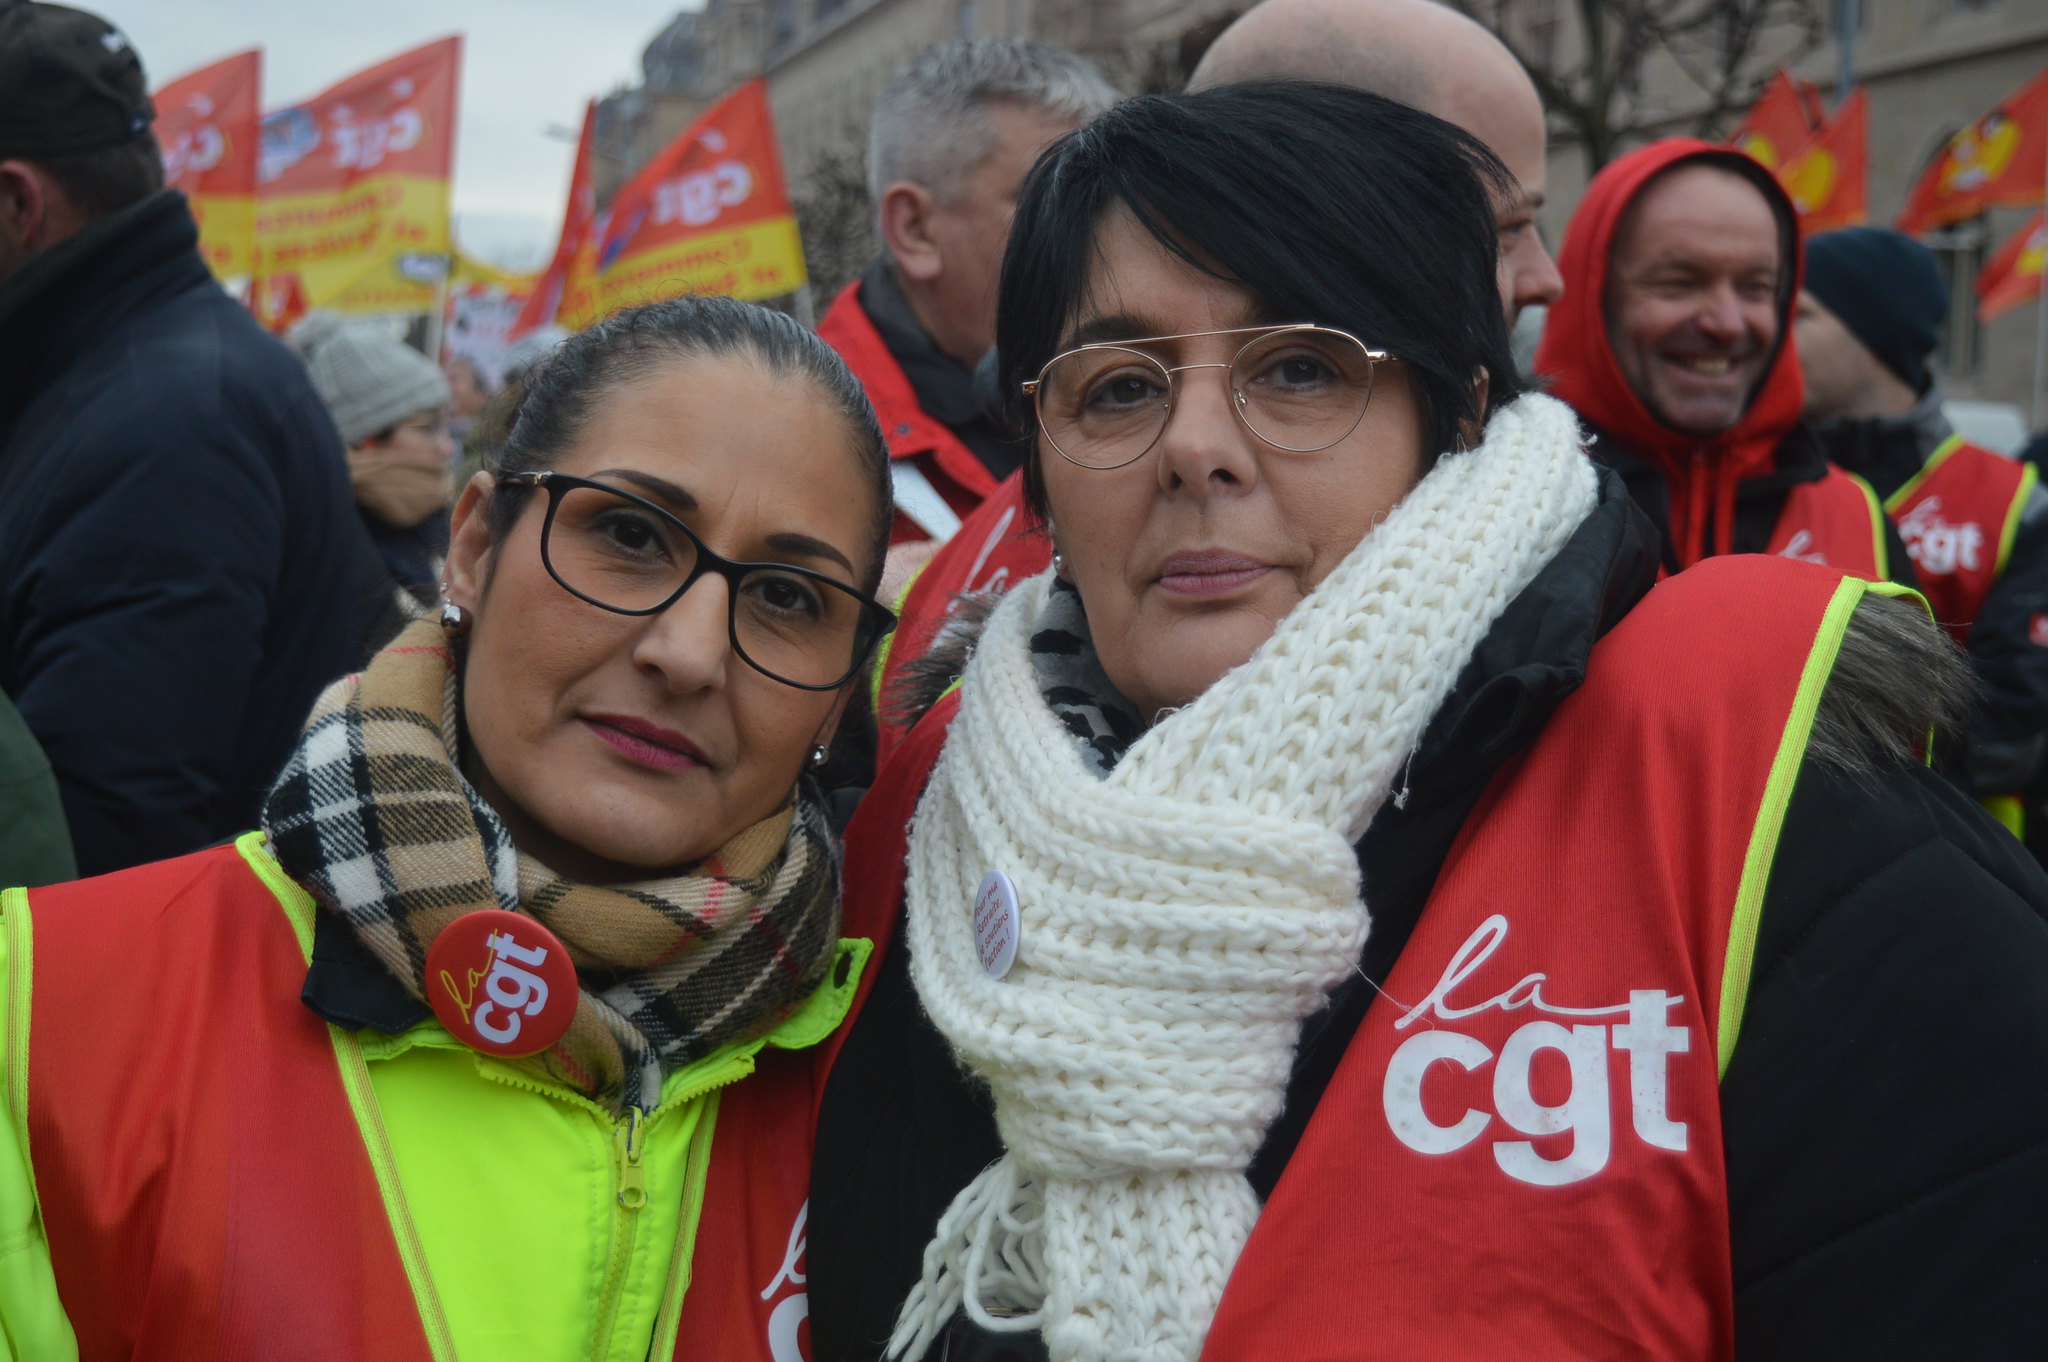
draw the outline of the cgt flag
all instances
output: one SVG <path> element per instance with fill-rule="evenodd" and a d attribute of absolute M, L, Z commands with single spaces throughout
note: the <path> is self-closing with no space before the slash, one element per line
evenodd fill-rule
<path fill-rule="evenodd" d="M 2000 250 L 1979 275 L 1976 286 L 1979 319 L 1983 322 L 2041 296 L 2044 266 L 2048 264 L 2048 211 L 2037 212 Z"/>
<path fill-rule="evenodd" d="M 596 258 L 598 307 L 604 315 L 623 307 L 686 294 L 710 294 L 753 300 L 793 293 L 807 282 L 798 232 L 784 182 L 764 80 L 754 79 L 712 107 L 617 192 Z"/>
<path fill-rule="evenodd" d="M 1801 215 L 1802 231 L 1808 235 L 1867 222 L 1867 95 L 1859 86 L 1808 143 L 1775 171 Z"/>
<path fill-rule="evenodd" d="M 450 248 L 450 195 L 461 44 L 459 35 L 416 48 L 344 80 L 302 104 L 270 113 L 263 118 L 257 220 L 259 316 L 276 326 L 269 300 L 296 293 L 305 307 L 350 312 L 432 312 L 447 267 Z"/>
<path fill-rule="evenodd" d="M 1954 136 L 1921 177 L 1898 220 L 1898 229 L 1914 235 L 1975 216 L 1989 207 L 2028 207 L 2040 202 L 2048 185 L 2048 68 L 2044 70 L 1990 112 Z"/>
<path fill-rule="evenodd" d="M 259 50 L 249 50 L 224 59 L 169 83 L 155 93 L 156 132 L 164 159 L 166 186 L 184 192 L 198 223 L 200 250 L 218 279 L 250 278 L 255 272 L 255 197 L 257 186 L 262 55 Z"/>
<path fill-rule="evenodd" d="M 592 306 L 592 288 L 588 265 L 595 246 L 591 239 L 596 218 L 591 173 L 592 144 L 596 114 L 596 100 L 588 101 L 573 165 L 563 220 L 555 249 L 507 337 L 514 340 L 542 326 L 552 323 L 579 325 L 576 315 Z"/>
<path fill-rule="evenodd" d="M 1767 83 L 1747 115 L 1730 138 L 1731 143 L 1776 172 L 1811 141 L 1821 122 L 1821 101 L 1817 86 L 1789 75 L 1782 67 Z"/>

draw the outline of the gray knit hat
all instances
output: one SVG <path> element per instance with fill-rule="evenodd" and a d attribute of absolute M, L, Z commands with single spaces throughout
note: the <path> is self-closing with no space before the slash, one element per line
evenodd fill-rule
<path fill-rule="evenodd" d="M 332 415 L 344 444 L 351 447 L 415 415 L 445 406 L 452 398 L 445 376 L 429 358 L 372 324 L 350 321 L 330 312 L 314 312 L 293 327 L 287 338 L 306 364 L 314 386 Z"/>

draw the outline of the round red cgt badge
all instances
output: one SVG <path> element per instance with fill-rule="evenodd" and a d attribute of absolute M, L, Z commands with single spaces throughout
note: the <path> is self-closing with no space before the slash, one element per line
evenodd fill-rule
<path fill-rule="evenodd" d="M 426 990 L 432 1010 L 451 1034 L 474 1050 L 512 1059 L 536 1054 L 555 1044 L 568 1030 L 578 1006 L 579 984 L 574 965 L 561 941 L 537 920 L 497 908 L 466 913 L 442 930 L 431 945 L 426 962 Z"/>

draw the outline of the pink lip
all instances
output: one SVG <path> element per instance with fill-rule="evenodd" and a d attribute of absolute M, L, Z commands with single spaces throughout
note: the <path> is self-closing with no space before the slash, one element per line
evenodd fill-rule
<path fill-rule="evenodd" d="M 1272 569 L 1269 565 L 1241 555 L 1222 550 L 1207 550 L 1175 555 L 1162 565 L 1156 584 L 1177 595 L 1193 597 L 1213 597 L 1229 594 L 1257 581 Z"/>
<path fill-rule="evenodd" d="M 626 715 L 600 714 L 580 716 L 587 727 L 627 759 L 654 770 L 669 772 L 696 767 L 710 767 L 709 760 L 700 748 L 681 733 Z"/>

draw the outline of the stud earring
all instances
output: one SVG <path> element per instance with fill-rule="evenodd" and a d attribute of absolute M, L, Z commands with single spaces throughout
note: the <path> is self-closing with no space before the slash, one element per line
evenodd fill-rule
<path fill-rule="evenodd" d="M 451 637 L 458 637 L 467 632 L 471 624 L 471 617 L 463 608 L 452 602 L 444 602 L 439 621 L 444 632 Z"/>
<path fill-rule="evenodd" d="M 1056 575 L 1062 578 L 1066 577 L 1066 561 L 1063 554 L 1056 552 L 1051 557 L 1051 565 Z"/>
<path fill-rule="evenodd" d="M 813 746 L 808 761 L 809 768 L 813 770 L 823 769 L 829 758 L 829 751 L 823 744 Z"/>

